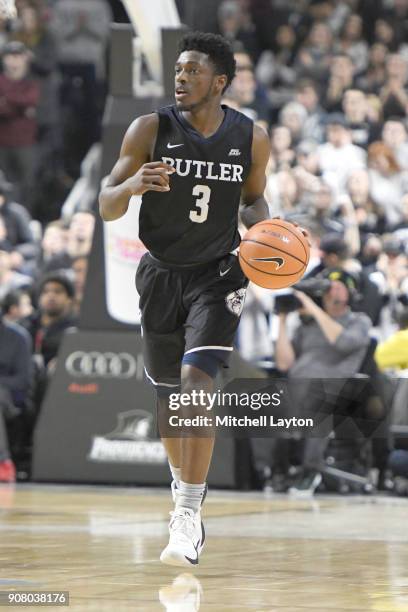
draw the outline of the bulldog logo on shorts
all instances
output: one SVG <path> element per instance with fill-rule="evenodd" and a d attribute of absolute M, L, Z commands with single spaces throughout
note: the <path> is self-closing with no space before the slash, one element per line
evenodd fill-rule
<path fill-rule="evenodd" d="M 230 312 L 238 317 L 241 315 L 243 308 L 245 300 L 246 290 L 245 288 L 241 288 L 228 294 L 225 299 L 226 307 Z"/>

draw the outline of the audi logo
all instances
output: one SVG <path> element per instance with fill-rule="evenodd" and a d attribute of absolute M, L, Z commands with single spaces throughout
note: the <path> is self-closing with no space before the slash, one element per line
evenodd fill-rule
<path fill-rule="evenodd" d="M 68 356 L 65 362 L 66 371 L 73 376 L 112 378 L 121 378 L 125 379 L 133 377 L 137 370 L 137 364 L 135 358 L 130 354 L 126 352 L 117 353 L 109 352 L 101 352 L 93 351 L 89 352 L 79 351 L 75 351 Z"/>

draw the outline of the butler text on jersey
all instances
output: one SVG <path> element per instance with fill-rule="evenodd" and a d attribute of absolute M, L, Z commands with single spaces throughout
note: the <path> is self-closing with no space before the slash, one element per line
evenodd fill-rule
<path fill-rule="evenodd" d="M 210 161 L 205 161 L 167 157 L 163 156 L 162 159 L 163 162 L 175 167 L 177 175 L 182 177 L 189 176 L 200 179 L 239 182 L 243 182 L 243 173 L 244 169 L 242 165 L 226 163 L 218 163 Z"/>

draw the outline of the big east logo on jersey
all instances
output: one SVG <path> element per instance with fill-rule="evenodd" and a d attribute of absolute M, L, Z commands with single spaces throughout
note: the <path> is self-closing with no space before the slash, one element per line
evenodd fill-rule
<path fill-rule="evenodd" d="M 175 167 L 177 174 L 182 177 L 191 176 L 195 178 L 231 182 L 243 182 L 243 166 L 239 164 L 221 163 L 216 162 L 175 158 L 162 156 L 163 162 Z"/>

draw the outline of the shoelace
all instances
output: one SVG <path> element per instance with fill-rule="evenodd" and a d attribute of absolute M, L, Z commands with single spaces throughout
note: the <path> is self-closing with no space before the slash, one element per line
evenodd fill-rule
<path fill-rule="evenodd" d="M 170 526 L 173 530 L 177 530 L 180 534 L 184 535 L 188 538 L 191 538 L 194 534 L 195 530 L 194 525 L 194 517 L 187 513 L 182 513 L 178 511 L 173 511 L 169 513 L 171 517 Z"/>

